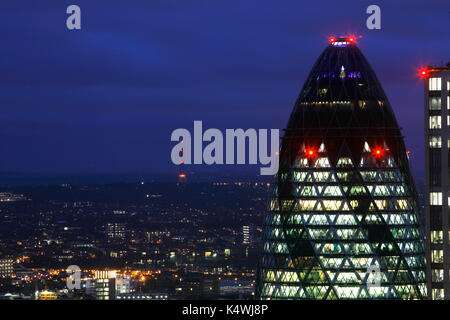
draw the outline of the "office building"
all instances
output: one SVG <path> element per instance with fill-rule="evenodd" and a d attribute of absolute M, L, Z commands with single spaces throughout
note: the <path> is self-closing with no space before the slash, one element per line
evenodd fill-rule
<path fill-rule="evenodd" d="M 418 199 L 402 135 L 391 106 L 373 70 L 355 43 L 355 37 L 331 38 L 330 43 L 315 63 L 299 95 L 290 118 L 281 144 L 279 170 L 276 176 L 270 206 L 265 218 L 256 293 L 260 299 L 424 299 L 427 295 L 424 233 L 420 225 Z"/>
<path fill-rule="evenodd" d="M 449 184 L 449 172 L 450 124 L 450 103 L 449 99 L 450 81 L 450 64 L 446 67 L 431 67 L 421 70 L 420 76 L 424 79 L 425 95 L 425 184 L 426 208 L 427 262 L 428 296 L 434 300 L 450 299 L 450 281 L 449 208 L 450 201 Z"/>
<path fill-rule="evenodd" d="M 116 271 L 96 271 L 95 274 L 95 294 L 97 300 L 111 300 L 115 299 L 116 293 Z"/>
<path fill-rule="evenodd" d="M 0 258 L 0 278 L 9 278 L 12 276 L 13 272 L 13 264 L 14 262 L 12 258 Z"/>

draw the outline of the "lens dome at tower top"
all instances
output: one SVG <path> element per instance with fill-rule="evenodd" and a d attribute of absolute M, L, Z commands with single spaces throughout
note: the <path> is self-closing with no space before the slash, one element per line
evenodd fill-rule
<path fill-rule="evenodd" d="M 356 37 L 354 36 L 349 36 L 345 37 L 330 37 L 329 40 L 330 45 L 338 47 L 342 47 L 354 44 L 356 40 Z"/>

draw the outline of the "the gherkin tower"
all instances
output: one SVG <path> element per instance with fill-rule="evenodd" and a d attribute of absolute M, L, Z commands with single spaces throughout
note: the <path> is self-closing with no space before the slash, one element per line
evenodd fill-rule
<path fill-rule="evenodd" d="M 289 120 L 281 145 L 279 170 L 276 177 L 268 211 L 265 218 L 257 285 L 257 297 L 264 299 L 426 299 L 426 276 L 423 234 L 421 229 L 417 196 L 402 135 L 389 102 L 374 72 L 351 38 L 334 38 L 317 60 L 302 89 Z"/>

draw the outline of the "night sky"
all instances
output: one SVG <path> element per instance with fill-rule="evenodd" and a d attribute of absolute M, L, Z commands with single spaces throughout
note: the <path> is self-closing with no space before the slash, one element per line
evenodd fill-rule
<path fill-rule="evenodd" d="M 412 151 L 412 166 L 420 179 L 423 168 L 423 83 L 416 77 L 417 67 L 429 64 L 437 65 L 450 61 L 450 9 L 446 0 L 412 1 L 188 0 L 130 0 L 126 1 L 80 0 L 65 1 L 45 0 L 34 1 L 2 0 L 0 4 L 1 45 L 0 50 L 0 172 L 71 173 L 178 172 L 170 160 L 171 132 L 180 127 L 193 130 L 193 120 L 203 120 L 203 128 L 284 128 L 298 94 L 313 64 L 327 44 L 327 37 L 351 34 L 361 35 L 358 45 L 375 71 L 390 101 L 405 136 L 407 148 Z M 69 31 L 66 27 L 66 7 L 71 4 L 80 5 L 82 12 L 82 31 Z M 382 30 L 367 30 L 365 9 L 373 3 L 381 7 Z M 224 166 L 215 166 L 217 172 L 229 170 Z M 257 164 L 253 172 L 260 172 Z M 190 169 L 201 171 L 203 167 Z"/>

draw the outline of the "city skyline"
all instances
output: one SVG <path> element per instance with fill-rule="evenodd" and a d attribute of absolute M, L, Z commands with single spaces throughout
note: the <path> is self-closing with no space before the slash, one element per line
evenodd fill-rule
<path fill-rule="evenodd" d="M 123 302 L 144 300 L 148 310 L 152 302 L 163 312 L 187 316 L 207 315 L 212 318 L 276 315 L 288 305 L 295 308 L 312 300 L 450 300 L 449 168 L 450 132 L 450 18 L 447 0 L 372 1 L 224 0 L 135 0 L 124 2 L 101 0 L 41 1 L 0 1 L 0 27 L 3 31 L 0 58 L 0 300 L 114 300 Z"/>
<path fill-rule="evenodd" d="M 256 248 L 259 241 L 261 220 L 265 209 L 264 197 L 268 189 L 267 183 L 206 183 L 186 184 L 153 182 L 149 183 L 123 183 L 81 186 L 63 185 L 11 188 L 9 192 L 0 192 L 0 299 L 100 299 L 145 300 L 170 299 L 252 299 L 254 292 L 254 277 L 257 263 Z M 76 279 L 67 280 L 69 266 L 80 271 L 80 286 L 76 288 Z M 217 194 L 212 199 L 211 193 Z M 75 284 L 69 287 L 68 282 Z"/>

